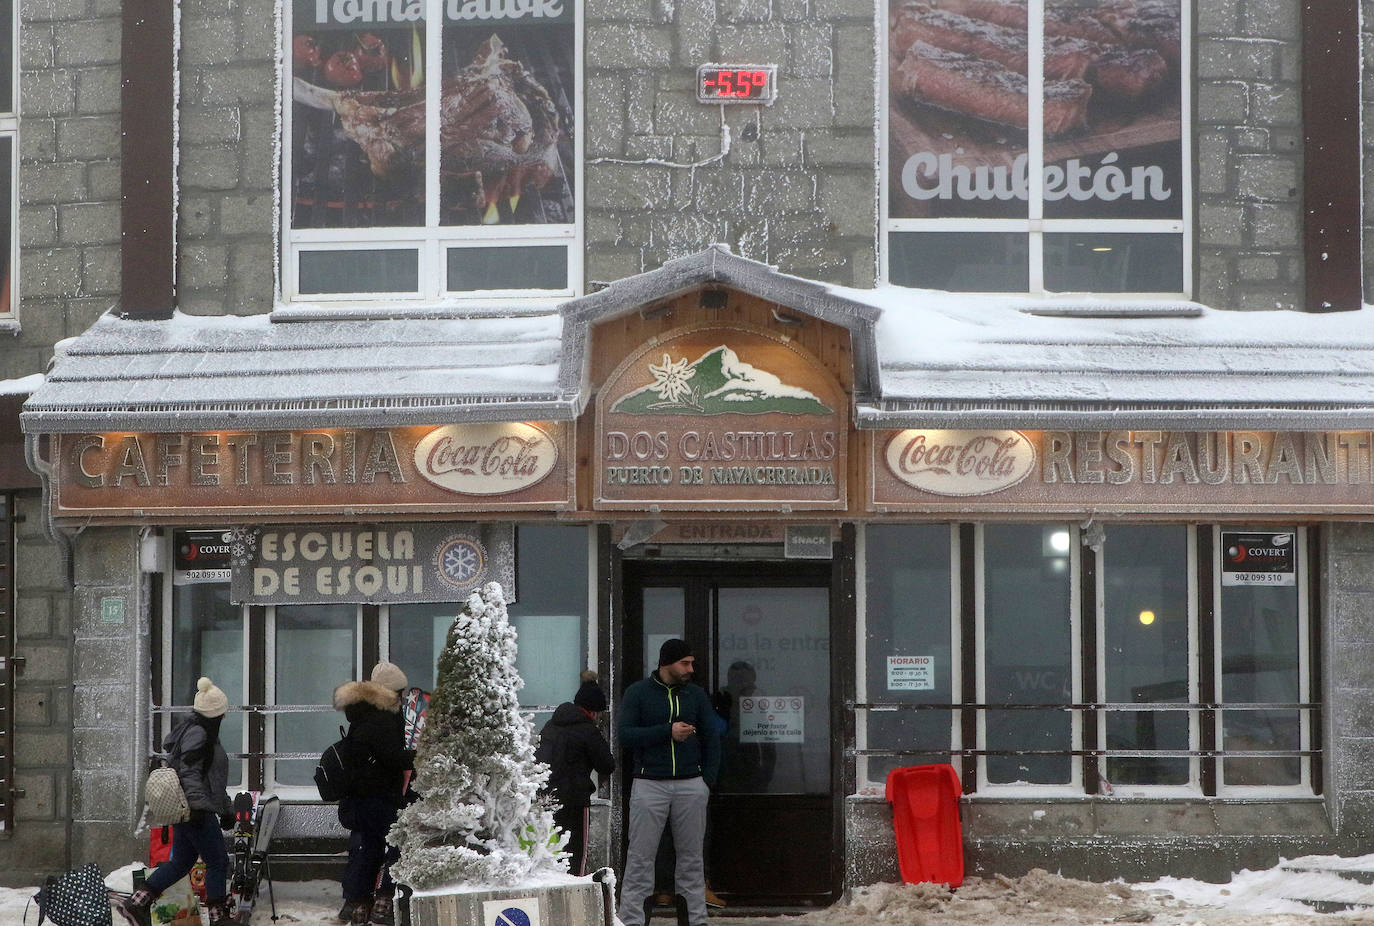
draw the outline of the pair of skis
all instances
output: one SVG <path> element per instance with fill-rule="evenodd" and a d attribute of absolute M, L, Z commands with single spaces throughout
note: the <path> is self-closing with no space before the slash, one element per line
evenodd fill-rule
<path fill-rule="evenodd" d="M 277 919 L 268 862 L 270 845 L 280 807 L 278 797 L 274 794 L 262 799 L 257 792 L 239 792 L 234 799 L 235 827 L 233 831 L 229 891 L 234 901 L 233 922 L 239 926 L 248 926 L 264 877 L 267 882 L 273 922 Z"/>

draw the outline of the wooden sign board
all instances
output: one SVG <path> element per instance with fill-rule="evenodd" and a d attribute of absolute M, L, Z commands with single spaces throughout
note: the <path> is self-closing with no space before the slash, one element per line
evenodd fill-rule
<path fill-rule="evenodd" d="M 54 439 L 56 478 L 52 493 L 53 517 L 142 516 L 196 517 L 210 514 L 217 520 L 266 515 L 339 513 L 348 515 L 396 513 L 565 508 L 572 506 L 573 474 L 569 427 L 559 422 L 508 422 L 378 429 L 329 429 L 273 432 L 101 433 L 59 435 Z"/>
<path fill-rule="evenodd" d="M 870 463 L 870 505 L 873 510 L 948 513 L 988 511 L 1057 514 L 1107 513 L 1290 514 L 1312 513 L 1367 514 L 1374 501 L 1374 432 L 1159 431 L 1004 431 L 912 429 L 874 433 Z"/>
<path fill-rule="evenodd" d="M 820 362 L 794 343 L 769 331 L 742 326 L 709 325 L 681 328 L 643 346 L 620 365 L 601 388 L 596 404 L 595 508 L 637 510 L 742 510 L 843 508 L 846 502 L 848 397 Z"/>

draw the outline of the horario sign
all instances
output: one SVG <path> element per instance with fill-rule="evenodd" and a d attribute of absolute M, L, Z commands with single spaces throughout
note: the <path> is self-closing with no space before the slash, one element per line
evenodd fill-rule
<path fill-rule="evenodd" d="M 846 500 L 848 398 L 829 371 L 799 346 L 766 330 L 743 326 L 708 325 L 678 329 L 642 347 L 622 362 L 599 391 L 596 424 L 596 507 L 604 509 L 763 510 L 785 505 L 797 509 L 843 508 Z"/>

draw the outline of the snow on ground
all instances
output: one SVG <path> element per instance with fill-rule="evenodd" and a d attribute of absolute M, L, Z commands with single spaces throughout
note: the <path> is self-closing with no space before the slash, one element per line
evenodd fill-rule
<path fill-rule="evenodd" d="M 1294 873 L 1276 868 L 1264 871 L 1241 871 L 1224 885 L 1170 877 L 1147 883 L 1093 883 L 1067 879 L 1038 870 L 1021 877 L 968 878 L 955 893 L 936 886 L 883 884 L 859 890 L 846 902 L 801 916 L 784 918 L 730 917 L 728 909 L 711 913 L 720 926 L 1012 926 L 1104 926 L 1108 924 L 1148 923 L 1168 926 L 1374 926 L 1374 911 L 1319 914 L 1290 899 L 1335 876 Z M 333 881 L 282 882 L 274 886 L 278 926 L 332 924 L 340 902 L 339 885 Z M 0 926 L 18 926 L 37 923 L 37 906 L 25 907 L 37 888 L 0 888 Z M 1308 858 L 1303 861 L 1374 869 L 1374 854 L 1358 859 Z M 132 865 L 112 873 L 106 880 L 111 887 L 128 889 Z M 252 918 L 256 926 L 272 924 L 266 892 Z M 672 920 L 656 917 L 651 926 L 670 926 Z M 1334 889 L 1350 882 L 1330 883 Z"/>

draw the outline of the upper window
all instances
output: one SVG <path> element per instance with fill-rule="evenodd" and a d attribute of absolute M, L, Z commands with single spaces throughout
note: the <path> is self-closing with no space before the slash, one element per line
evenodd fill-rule
<path fill-rule="evenodd" d="M 577 273 L 579 127 L 580 44 L 577 0 L 539 0 L 504 4 L 435 0 L 295 0 L 290 9 L 292 75 L 285 114 L 283 241 L 283 294 L 288 300 L 433 299 L 465 294 L 572 293 Z"/>
<path fill-rule="evenodd" d="M 886 278 L 894 284 L 966 292 L 1062 292 L 1187 294 L 1190 290 L 1190 179 L 1184 155 L 1190 149 L 1188 81 L 1181 79 L 1181 62 L 1189 60 L 1188 0 L 897 0 L 889 0 L 885 147 Z"/>

